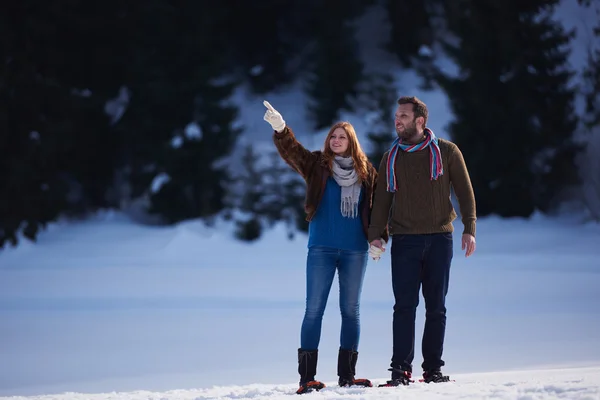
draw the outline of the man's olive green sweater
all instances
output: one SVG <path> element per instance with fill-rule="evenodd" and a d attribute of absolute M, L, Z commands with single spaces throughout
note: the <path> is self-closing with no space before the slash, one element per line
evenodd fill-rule
<path fill-rule="evenodd" d="M 451 185 L 454 190 L 460 206 L 460 210 L 465 233 L 475 236 L 476 226 L 476 208 L 473 190 L 468 172 L 461 152 L 455 144 L 443 139 L 438 139 L 442 158 L 444 173 L 436 180 L 431 180 L 430 148 L 410 153 L 399 150 L 396 157 L 395 168 L 397 187 L 396 193 L 387 192 L 386 174 L 387 152 L 383 156 L 379 168 L 377 184 L 369 229 L 369 241 L 376 240 L 389 222 L 390 234 L 426 234 L 446 232 L 453 232 L 453 222 L 457 216 L 451 201 Z"/>

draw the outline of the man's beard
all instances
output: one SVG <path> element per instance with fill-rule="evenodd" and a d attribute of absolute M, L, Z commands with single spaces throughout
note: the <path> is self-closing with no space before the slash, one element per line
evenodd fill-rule
<path fill-rule="evenodd" d="M 398 136 L 404 141 L 413 139 L 417 138 L 418 134 L 416 123 L 413 122 L 409 127 L 405 125 L 404 129 L 400 132 L 397 131 Z"/>

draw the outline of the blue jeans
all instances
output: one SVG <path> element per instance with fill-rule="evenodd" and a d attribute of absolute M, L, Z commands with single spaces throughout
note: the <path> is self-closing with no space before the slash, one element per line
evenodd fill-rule
<path fill-rule="evenodd" d="M 393 352 L 391 368 L 412 371 L 412 363 L 414 358 L 416 309 L 419 303 L 419 289 L 422 288 L 426 311 L 425 324 L 421 346 L 423 358 L 422 368 L 426 371 L 440 368 L 445 364 L 442 358 L 446 324 L 446 313 L 445 300 L 448 290 L 451 261 L 453 257 L 453 242 L 452 233 L 422 234 L 393 235 L 391 251 L 392 265 L 392 283 L 395 300 L 393 319 Z"/>
<path fill-rule="evenodd" d="M 339 300 L 341 315 L 341 321 L 340 348 L 357 351 L 360 337 L 360 299 L 367 261 L 367 251 L 351 251 L 322 247 L 311 247 L 308 251 L 306 275 L 306 308 L 301 330 L 301 348 L 305 350 L 317 350 L 320 342 L 322 320 L 335 273 L 337 268 L 339 280 Z"/>

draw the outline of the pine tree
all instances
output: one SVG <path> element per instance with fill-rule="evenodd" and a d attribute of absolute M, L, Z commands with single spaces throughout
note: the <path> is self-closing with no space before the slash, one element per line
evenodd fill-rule
<path fill-rule="evenodd" d="M 260 157 L 256 152 L 253 145 L 249 144 L 243 148 L 239 161 L 239 167 L 235 169 L 235 174 L 232 178 L 237 187 L 231 194 L 233 195 L 232 203 L 241 213 L 235 213 L 239 217 L 235 220 L 237 227 L 236 235 L 240 240 L 251 241 L 259 239 L 263 231 L 264 199 L 265 195 L 263 182 L 264 178 L 263 172 L 265 168 L 261 168 Z"/>
<path fill-rule="evenodd" d="M 253 145 L 249 144 L 243 148 L 243 151 L 239 160 L 239 168 L 237 180 L 241 190 L 238 194 L 239 202 L 238 206 L 241 211 L 259 215 L 263 214 L 265 206 L 263 200 L 265 196 L 264 183 L 264 173 L 266 169 L 264 166 L 261 166 L 261 158 L 255 150 Z"/>
<path fill-rule="evenodd" d="M 568 47 L 572 33 L 567 33 L 551 16 L 557 0 L 540 0 L 525 2 L 498 2 L 491 0 L 463 0 L 447 4 L 446 12 L 449 31 L 453 34 L 444 44 L 445 51 L 458 64 L 459 72 L 456 77 L 438 73 L 436 79 L 448 95 L 455 118 L 449 126 L 450 134 L 464 154 L 474 187 L 479 215 L 495 213 L 501 216 L 530 216 L 535 210 L 548 211 L 564 187 L 576 183 L 577 174 L 573 159 L 580 149 L 573 138 L 577 123 L 573 102 L 575 94 L 569 86 L 572 73 L 567 67 Z"/>
<path fill-rule="evenodd" d="M 296 230 L 307 231 L 308 224 L 305 218 L 304 203 L 306 185 L 298 173 L 293 170 L 284 162 L 276 151 L 271 151 L 268 156 L 268 163 L 269 167 L 263 172 L 264 182 L 264 213 L 268 220 L 272 223 L 279 221 L 285 222 L 288 228 L 288 236 L 292 238 Z"/>
<path fill-rule="evenodd" d="M 367 115 L 368 129 L 366 133 L 369 141 L 368 146 L 365 150 L 370 161 L 377 170 L 385 152 L 389 150 L 391 144 L 395 138 L 395 131 L 393 114 L 397 98 L 393 77 L 389 74 L 375 74 L 369 77 L 361 97 L 362 108 L 366 111 Z"/>
<path fill-rule="evenodd" d="M 589 46 L 588 53 L 587 64 L 584 70 L 584 83 L 583 92 L 585 96 L 585 112 L 584 123 L 589 127 L 600 126 L 600 46 L 598 43 L 600 40 L 600 22 L 594 28 L 594 33 L 595 43 Z M 590 12 L 594 12 L 600 20 L 600 1 L 596 1 L 596 10 L 590 10 Z"/>
<path fill-rule="evenodd" d="M 433 27 L 431 22 L 432 16 L 431 8 L 437 5 L 440 0 L 405 0 L 401 1 L 393 0 L 385 0 L 385 4 L 390 24 L 390 37 L 386 47 L 391 53 L 396 55 L 400 61 L 403 67 L 409 68 L 414 66 L 413 61 L 421 57 L 420 51 L 423 46 L 431 47 L 433 43 L 434 37 Z"/>
<path fill-rule="evenodd" d="M 305 184 L 298 174 L 286 165 L 277 152 L 273 150 L 267 152 L 261 151 L 259 155 L 252 145 L 247 145 L 243 149 L 239 159 L 241 164 L 234 172 L 230 183 L 227 187 L 227 205 L 238 226 L 238 238 L 245 240 L 253 240 L 259 237 L 263 229 L 276 223 L 283 222 L 288 226 L 288 236 L 292 238 L 297 230 L 306 231 L 306 225 L 304 209 Z"/>
<path fill-rule="evenodd" d="M 584 128 L 587 134 L 586 150 L 581 156 L 579 162 L 580 173 L 582 182 L 582 193 L 583 201 L 592 219 L 600 222 L 600 159 L 597 155 L 600 151 L 600 44 L 600 22 L 594 28 L 593 36 L 595 41 L 589 45 L 587 63 L 583 72 L 583 81 L 582 90 L 585 101 L 583 120 Z M 600 21 L 600 2 L 596 1 L 595 5 L 588 11 L 596 14 Z M 585 6 L 590 7 L 591 2 L 583 2 Z"/>
<path fill-rule="evenodd" d="M 62 214 L 81 214 L 107 205 L 105 194 L 112 181 L 117 140 L 109 128 L 109 118 L 104 111 L 104 104 L 120 84 L 119 66 L 123 64 L 123 25 L 118 17 L 124 10 L 123 4 L 110 0 L 96 5 L 81 1 L 36 2 L 31 0 L 24 0 L 16 3 L 6 3 L 0 13 L 0 34 L 6 61 L 0 65 L 0 87 L 5 94 L 0 111 L 0 147 L 4 156 L 0 165 L 0 206 L 0 248 L 7 242 L 16 246 L 20 232 L 33 241 L 41 229 Z M 102 60 L 103 68 L 97 66 L 98 60 Z"/>
<path fill-rule="evenodd" d="M 196 99 L 195 114 L 190 111 L 190 118 L 194 118 L 193 129 L 183 127 L 176 129 L 175 121 L 165 118 L 164 124 L 173 124 L 164 127 L 165 131 L 172 130 L 172 136 L 169 141 L 158 147 L 159 152 L 147 154 L 149 163 L 153 163 L 154 168 L 140 171 L 139 182 L 147 182 L 146 191 L 150 188 L 149 178 L 166 175 L 168 180 L 150 195 L 150 213 L 161 215 L 169 224 L 192 218 L 212 216 L 224 208 L 225 186 L 229 180 L 229 155 L 234 148 L 239 129 L 233 127 L 232 123 L 238 114 L 235 106 L 222 104 L 230 97 L 233 87 L 230 83 L 213 83 L 207 82 L 205 86 L 193 85 L 203 97 Z"/>
<path fill-rule="evenodd" d="M 306 57 L 306 67 L 309 71 L 306 86 L 306 91 L 310 99 L 308 110 L 315 129 L 319 130 L 328 127 L 338 119 L 341 110 L 352 111 L 351 99 L 358 94 L 358 86 L 362 78 L 363 66 L 359 53 L 358 44 L 355 37 L 355 29 L 352 24 L 354 19 L 363 9 L 359 1 L 346 1 L 336 0 L 334 1 L 318 2 L 313 13 L 316 17 L 312 23 L 314 40 Z"/>
<path fill-rule="evenodd" d="M 240 240 L 251 241 L 259 238 L 263 230 L 264 211 L 265 207 L 264 200 L 265 196 L 264 183 L 264 172 L 265 168 L 261 165 L 260 157 L 255 150 L 253 145 L 250 144 L 243 147 L 237 166 L 232 172 L 231 181 L 227 187 L 227 205 L 232 211 L 237 228 L 236 235 Z"/>
<path fill-rule="evenodd" d="M 130 40 L 138 45 L 128 78 L 127 86 L 131 93 L 131 102 L 118 124 L 124 138 L 123 153 L 124 167 L 129 171 L 133 197 L 148 195 L 150 203 L 149 211 L 160 216 L 169 224 L 187 219 L 214 215 L 224 207 L 225 185 L 228 179 L 227 157 L 234 148 L 240 128 L 234 126 L 238 110 L 229 100 L 237 82 L 228 78 L 223 55 L 213 50 L 226 47 L 223 37 L 214 33 L 226 23 L 227 14 L 219 7 L 209 8 L 200 2 L 185 2 L 177 6 L 165 0 L 146 1 L 138 11 L 137 18 L 153 22 L 141 25 Z M 159 178 L 161 185 L 153 185 Z"/>
<path fill-rule="evenodd" d="M 287 84 L 291 83 L 302 70 L 302 64 L 298 61 L 312 34 L 308 22 L 310 15 L 304 12 L 306 5 L 302 2 L 290 2 L 283 8 L 279 0 L 244 1 L 234 0 L 224 0 L 217 3 L 211 4 L 211 8 L 219 7 L 224 9 L 227 16 L 227 22 L 217 33 L 225 38 L 227 44 L 221 50 L 227 58 L 227 63 L 246 84 L 256 93 L 263 93 L 276 90 Z"/>

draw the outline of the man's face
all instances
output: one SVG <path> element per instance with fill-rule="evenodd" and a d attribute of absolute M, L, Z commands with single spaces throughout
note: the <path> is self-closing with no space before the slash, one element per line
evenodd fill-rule
<path fill-rule="evenodd" d="M 408 140 L 417 136 L 418 134 L 415 118 L 414 117 L 413 104 L 402 104 L 398 106 L 395 115 L 395 125 L 396 131 L 399 137 L 404 140 Z"/>

